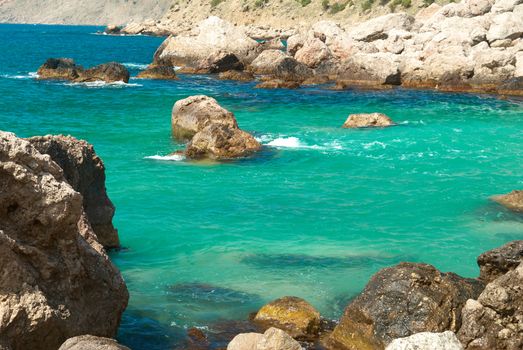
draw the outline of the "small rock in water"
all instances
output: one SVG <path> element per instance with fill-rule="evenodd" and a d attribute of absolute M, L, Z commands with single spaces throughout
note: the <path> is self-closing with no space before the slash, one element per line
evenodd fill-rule
<path fill-rule="evenodd" d="M 114 24 L 110 24 L 105 28 L 104 33 L 109 34 L 120 34 L 122 28 Z"/>
<path fill-rule="evenodd" d="M 82 72 L 78 78 L 74 79 L 75 82 L 86 82 L 103 81 L 108 83 L 121 81 L 125 83 L 128 83 L 130 76 L 129 72 L 126 67 L 119 63 L 115 62 L 110 62 L 93 67 Z"/>
<path fill-rule="evenodd" d="M 349 116 L 345 122 L 342 127 L 345 128 L 355 128 L 378 127 L 386 127 L 394 125 L 394 123 L 391 118 L 384 114 L 380 113 L 371 113 L 369 114 L 353 114 L 349 115 Z"/>
<path fill-rule="evenodd" d="M 161 66 L 153 65 L 148 67 L 137 75 L 137 78 L 147 79 L 166 80 L 180 80 L 177 76 L 173 67 L 171 66 Z"/>
<path fill-rule="evenodd" d="M 295 89 L 300 87 L 299 83 L 295 81 L 286 81 L 277 79 L 273 79 L 273 80 L 264 81 L 256 85 L 255 88 L 268 89 L 279 89 L 283 88 L 290 89 Z"/>
<path fill-rule="evenodd" d="M 514 190 L 508 194 L 495 196 L 491 198 L 496 202 L 504 206 L 508 209 L 517 212 L 523 213 L 523 190 Z"/>
<path fill-rule="evenodd" d="M 230 71 L 223 72 L 219 74 L 219 79 L 224 80 L 248 81 L 253 81 L 255 78 L 253 74 L 245 71 L 229 70 Z"/>
<path fill-rule="evenodd" d="M 44 80 L 50 79 L 63 80 L 73 80 L 79 77 L 79 75 L 83 72 L 83 68 L 75 63 L 73 59 L 67 58 L 50 58 L 41 66 L 40 66 L 37 72 L 38 78 Z"/>

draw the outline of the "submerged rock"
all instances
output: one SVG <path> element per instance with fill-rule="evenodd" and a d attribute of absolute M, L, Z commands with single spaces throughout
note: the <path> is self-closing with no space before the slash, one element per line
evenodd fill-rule
<path fill-rule="evenodd" d="M 255 79 L 254 75 L 250 72 L 245 71 L 229 70 L 230 71 L 223 72 L 219 74 L 219 79 L 224 80 L 229 80 L 244 81 L 246 81 L 244 82 L 256 80 Z"/>
<path fill-rule="evenodd" d="M 497 278 L 511 270 L 515 269 L 523 260 L 523 240 L 517 240 L 508 243 L 498 248 L 486 252 L 480 255 L 477 260 L 478 265 L 480 268 L 480 279 L 486 283 L 490 283 Z"/>
<path fill-rule="evenodd" d="M 491 198 L 498 203 L 504 206 L 510 210 L 523 213 L 523 190 L 514 190 L 508 194 L 495 196 Z"/>
<path fill-rule="evenodd" d="M 174 69 L 172 66 L 159 66 L 153 65 L 148 67 L 137 75 L 137 78 L 147 79 L 164 80 L 179 80 Z"/>
<path fill-rule="evenodd" d="M 345 122 L 342 127 L 345 128 L 355 128 L 378 127 L 385 127 L 395 125 L 391 118 L 384 114 L 380 113 L 372 113 L 368 114 L 353 114 L 349 115 L 349 116 Z"/>
<path fill-rule="evenodd" d="M 447 330 L 456 331 L 461 327 L 461 310 L 467 299 L 474 298 L 480 294 L 484 285 L 478 280 L 462 278 L 452 273 L 442 273 L 429 264 L 401 263 L 393 267 L 382 269 L 372 277 L 362 293 L 347 306 L 338 326 L 327 340 L 327 344 L 336 349 L 366 349 L 383 348 L 394 339 L 408 336 L 420 332 L 442 332 Z"/>
<path fill-rule="evenodd" d="M 108 338 L 100 337 L 89 335 L 76 336 L 78 337 L 71 338 L 62 344 L 58 350 L 131 350 L 127 347 L 119 344 L 116 340 Z"/>
<path fill-rule="evenodd" d="M 250 134 L 236 127 L 232 127 L 221 124 L 210 124 L 202 130 L 195 134 L 187 146 L 185 153 L 186 157 L 193 159 L 209 158 L 214 159 L 226 159 L 244 157 L 251 155 L 261 149 L 261 144 Z"/>
<path fill-rule="evenodd" d="M 282 330 L 273 327 L 266 330 L 264 334 L 254 333 L 246 333 L 237 335 L 227 346 L 227 350 L 301 350 L 302 348 L 300 344 L 290 336 Z"/>
<path fill-rule="evenodd" d="M 50 58 L 37 70 L 38 79 L 47 80 L 49 79 L 54 80 L 73 80 L 79 77 L 82 72 L 83 72 L 83 68 L 75 63 L 73 59 L 67 58 Z"/>
<path fill-rule="evenodd" d="M 107 194 L 105 184 L 105 168 L 103 162 L 96 154 L 92 145 L 83 140 L 79 140 L 73 137 L 60 135 L 56 136 L 33 137 L 27 140 L 41 153 L 49 155 L 62 169 L 65 178 L 74 190 L 82 194 L 84 210 L 91 226 L 97 237 L 98 241 L 106 248 L 119 248 L 119 241 L 118 234 L 112 223 L 115 209 Z"/>
<path fill-rule="evenodd" d="M 63 176 L 63 171 L 50 157 L 37 151 L 28 141 L 21 139 L 10 133 L 0 132 L 0 266 L 2 266 L 0 300 L 0 344 L 14 350 L 41 350 L 56 349 L 68 338 L 85 334 L 95 334 L 112 338 L 116 333 L 122 313 L 127 305 L 128 293 L 124 282 L 120 274 L 110 261 L 102 246 L 96 241 L 96 237 L 83 210 L 82 196 L 71 187 Z"/>
<path fill-rule="evenodd" d="M 272 80 L 268 80 L 258 83 L 255 87 L 255 88 L 264 89 L 279 89 L 283 88 L 288 89 L 296 89 L 300 87 L 300 83 L 299 83 L 295 81 L 288 81 L 277 79 L 270 79 Z"/>
<path fill-rule="evenodd" d="M 305 339 L 317 337 L 320 329 L 320 314 L 313 306 L 303 299 L 296 297 L 285 297 L 275 300 L 264 306 L 258 312 L 253 320 L 265 326 L 273 326 L 284 330 L 290 335 L 295 338 Z"/>
<path fill-rule="evenodd" d="M 463 347 L 457 338 L 454 332 L 448 331 L 440 333 L 435 333 L 425 332 L 417 333 L 408 337 L 393 340 L 386 348 L 385 350 L 463 350 Z"/>
<path fill-rule="evenodd" d="M 108 83 L 121 81 L 125 83 L 128 83 L 130 76 L 129 72 L 126 67 L 119 63 L 115 62 L 110 62 L 93 67 L 82 72 L 78 77 L 73 80 L 76 82 L 86 82 L 103 81 Z"/>
<path fill-rule="evenodd" d="M 228 126 L 233 129 L 238 128 L 236 120 L 233 113 L 221 107 L 215 99 L 204 95 L 196 95 L 177 101 L 173 107 L 171 121 L 173 137 L 182 140 L 189 140 L 197 133 L 202 130 L 207 126 L 212 124 Z"/>

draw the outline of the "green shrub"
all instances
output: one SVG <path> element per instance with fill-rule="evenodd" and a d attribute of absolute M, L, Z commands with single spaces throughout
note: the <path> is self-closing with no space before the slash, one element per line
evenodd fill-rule
<path fill-rule="evenodd" d="M 210 5 L 211 3 L 211 7 L 213 7 L 213 8 L 217 6 L 221 3 L 225 1 L 226 0 L 211 0 Z"/>
<path fill-rule="evenodd" d="M 344 2 L 346 3 L 335 3 L 330 6 L 330 12 L 331 14 L 335 14 L 339 12 L 344 10 L 346 7 L 348 3 L 349 2 Z"/>
<path fill-rule="evenodd" d="M 435 2 L 435 0 L 423 0 L 423 2 L 424 6 L 428 6 Z"/>
<path fill-rule="evenodd" d="M 255 7 L 258 8 L 264 7 L 268 2 L 268 0 L 256 0 L 254 4 Z"/>
<path fill-rule="evenodd" d="M 412 4 L 411 0 L 402 0 L 401 3 L 401 5 L 405 8 L 410 8 Z"/>
<path fill-rule="evenodd" d="M 363 11 L 370 10 L 374 2 L 374 0 L 365 0 L 362 4 L 361 6 Z"/>
<path fill-rule="evenodd" d="M 330 5 L 329 0 L 322 0 L 322 7 L 324 11 L 328 10 L 330 7 Z"/>
<path fill-rule="evenodd" d="M 308 5 L 313 1 L 311 0 L 296 0 L 302 5 L 300 6 L 304 7 Z"/>
<path fill-rule="evenodd" d="M 390 2 L 390 0 L 381 0 L 379 1 L 380 5 L 382 5 L 383 6 Z"/>

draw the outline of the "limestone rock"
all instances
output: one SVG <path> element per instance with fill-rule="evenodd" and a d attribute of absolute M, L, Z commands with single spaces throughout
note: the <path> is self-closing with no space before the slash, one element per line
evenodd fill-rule
<path fill-rule="evenodd" d="M 109 34 L 120 34 L 121 28 L 118 26 L 114 24 L 110 24 L 104 29 L 104 33 Z"/>
<path fill-rule="evenodd" d="M 300 34 L 296 34 L 288 38 L 287 43 L 287 51 L 290 56 L 294 56 L 297 51 L 302 47 L 303 47 L 305 40 L 304 36 Z"/>
<path fill-rule="evenodd" d="M 463 347 L 457 338 L 454 332 L 446 331 L 447 332 L 437 333 L 423 332 L 414 334 L 408 337 L 395 339 L 387 346 L 385 350 L 463 350 Z"/>
<path fill-rule="evenodd" d="M 516 39 L 523 36 L 523 21 L 520 19 L 523 18 L 523 5 L 517 5 L 512 12 L 506 12 L 495 15 L 492 19 L 492 23 L 488 31 L 487 35 L 487 39 L 489 42 L 493 42 L 497 40 L 510 39 Z"/>
<path fill-rule="evenodd" d="M 72 187 L 83 196 L 83 207 L 92 228 L 101 244 L 107 248 L 119 248 L 119 241 L 118 234 L 112 223 L 115 209 L 107 194 L 105 184 L 105 168 L 102 161 L 95 152 L 93 146 L 85 141 L 69 136 L 60 135 L 56 136 L 49 135 L 41 137 L 33 137 L 27 140 L 41 153 L 49 155 L 53 161 L 61 167 L 66 180 Z"/>
<path fill-rule="evenodd" d="M 127 347 L 119 344 L 116 340 L 108 338 L 99 337 L 88 335 L 76 336 L 78 337 L 71 338 L 62 344 L 58 350 L 131 350 Z"/>
<path fill-rule="evenodd" d="M 328 59 L 331 55 L 330 50 L 324 42 L 317 38 L 311 38 L 305 42 L 304 46 L 297 51 L 294 57 L 297 61 L 304 64 L 310 68 L 315 68 L 320 65 L 320 63 Z"/>
<path fill-rule="evenodd" d="M 250 155 L 261 149 L 260 143 L 250 134 L 236 127 L 232 127 L 222 124 L 210 124 L 195 134 L 187 146 L 185 154 L 187 158 L 194 159 L 209 158 L 218 160 L 245 157 Z"/>
<path fill-rule="evenodd" d="M 391 118 L 384 114 L 380 113 L 372 113 L 368 114 L 353 114 L 349 115 L 349 116 L 345 122 L 342 127 L 345 128 L 355 128 L 378 127 L 385 127 L 395 125 Z"/>
<path fill-rule="evenodd" d="M 173 137 L 182 140 L 189 140 L 198 132 L 202 130 L 207 126 L 211 124 L 224 125 L 233 129 L 238 127 L 236 120 L 233 113 L 221 107 L 215 99 L 204 95 L 195 95 L 178 101 L 174 104 L 171 121 Z"/>
<path fill-rule="evenodd" d="M 287 81 L 279 79 L 271 79 L 262 82 L 256 85 L 255 88 L 264 89 L 282 89 L 280 88 L 289 89 L 295 89 L 300 87 L 299 83 L 295 81 Z"/>
<path fill-rule="evenodd" d="M 480 279 L 486 283 L 490 283 L 497 278 L 511 270 L 515 269 L 523 260 L 523 240 L 517 240 L 508 243 L 500 247 L 488 251 L 480 255 L 477 260 L 478 265 L 480 268 Z"/>
<path fill-rule="evenodd" d="M 147 79 L 166 80 L 177 80 L 179 79 L 176 74 L 174 68 L 171 66 L 159 66 L 153 65 L 148 67 L 137 75 L 137 78 Z"/>
<path fill-rule="evenodd" d="M 126 67 L 119 63 L 115 62 L 108 62 L 110 63 L 101 64 L 97 66 L 93 67 L 82 72 L 78 77 L 73 80 L 76 82 L 86 82 L 103 81 L 108 83 L 121 81 L 125 83 L 128 83 L 130 75 Z"/>
<path fill-rule="evenodd" d="M 112 337 L 116 334 L 121 315 L 127 305 L 128 295 L 125 284 L 118 270 L 114 267 L 98 242 L 83 211 L 82 196 L 66 182 L 61 168 L 47 155 L 41 154 L 28 141 L 17 138 L 14 134 L 0 132 L 0 264 L 3 272 L 0 276 L 0 315 L 0 344 L 15 350 L 41 350 L 56 349 L 68 338 L 84 334 Z"/>
<path fill-rule="evenodd" d="M 327 341 L 330 346 L 337 349 L 367 349 L 382 348 L 395 339 L 405 337 L 420 332 L 442 332 L 448 330 L 457 331 L 461 324 L 461 310 L 467 299 L 474 298 L 483 290 L 483 284 L 476 280 L 462 278 L 452 273 L 442 273 L 429 264 L 401 263 L 395 266 L 383 269 L 373 276 L 361 294 L 348 305 L 338 325 Z"/>
<path fill-rule="evenodd" d="M 523 190 L 516 190 L 504 195 L 500 195 L 492 197 L 493 200 L 511 210 L 517 212 L 523 213 Z"/>
<path fill-rule="evenodd" d="M 313 75 L 313 71 L 302 63 L 291 57 L 279 50 L 265 50 L 251 63 L 250 68 L 254 74 L 268 75 L 278 79 L 301 82 Z"/>
<path fill-rule="evenodd" d="M 230 71 L 223 72 L 219 74 L 219 79 L 224 80 L 229 80 L 244 81 L 244 82 L 248 81 L 252 81 L 256 78 L 254 76 L 251 72 L 244 71 L 228 70 Z"/>
<path fill-rule="evenodd" d="M 266 330 L 264 334 L 254 333 L 245 333 L 237 335 L 228 345 L 227 350 L 301 350 L 302 348 L 300 344 L 290 336 L 282 330 L 273 327 Z"/>
<path fill-rule="evenodd" d="M 320 314 L 313 306 L 303 299 L 296 297 L 283 297 L 267 304 L 260 309 L 253 320 L 265 326 L 271 326 L 279 328 L 285 331 L 294 338 L 306 339 L 307 338 L 313 338 L 318 335 L 320 327 Z"/>
<path fill-rule="evenodd" d="M 400 85 L 402 78 L 400 68 L 400 62 L 396 55 L 392 53 L 382 53 L 368 54 L 358 53 L 350 57 L 340 68 L 339 79 L 353 82 L 357 85 Z"/>
<path fill-rule="evenodd" d="M 199 64 L 198 70 L 202 72 L 214 73 L 218 73 L 223 72 L 234 70 L 238 71 L 242 71 L 244 67 L 243 63 L 239 59 L 234 53 L 218 51 L 210 54 L 204 61 Z"/>
<path fill-rule="evenodd" d="M 227 345 L 227 350 L 257 350 L 258 343 L 263 339 L 263 334 L 257 333 L 242 333 L 235 336 L 231 342 Z"/>
<path fill-rule="evenodd" d="M 371 19 L 355 27 L 350 33 L 353 38 L 358 41 L 363 41 L 370 42 L 376 40 L 385 38 L 388 36 L 387 31 L 394 29 L 410 30 L 414 22 L 414 18 L 412 16 L 402 13 L 393 13 L 390 14 Z"/>
<path fill-rule="evenodd" d="M 50 58 L 37 70 L 38 79 L 45 79 L 68 80 L 73 80 L 79 77 L 82 71 L 83 73 L 83 68 L 75 64 L 74 60 L 67 58 Z"/>

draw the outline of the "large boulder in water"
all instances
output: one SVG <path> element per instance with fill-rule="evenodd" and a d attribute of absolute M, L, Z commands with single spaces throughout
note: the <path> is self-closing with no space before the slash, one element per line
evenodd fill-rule
<path fill-rule="evenodd" d="M 173 136 L 178 139 L 183 140 L 189 140 L 198 132 L 202 130 L 207 126 L 211 124 L 225 125 L 234 128 L 238 127 L 236 120 L 233 113 L 220 106 L 215 99 L 204 95 L 197 95 L 176 101 L 172 111 L 171 123 Z"/>
<path fill-rule="evenodd" d="M 47 155 L 41 154 L 28 141 L 17 138 L 14 134 L 0 132 L 0 264 L 2 271 L 0 278 L 0 346 L 13 350 L 40 350 L 57 349 L 67 339 L 76 336 L 86 334 L 108 337 L 113 337 L 116 333 L 122 313 L 127 305 L 128 293 L 124 282 L 120 274 L 110 261 L 103 248 L 98 242 L 83 210 L 82 196 L 71 187 L 63 176 L 63 170 Z"/>
<path fill-rule="evenodd" d="M 130 76 L 129 72 L 126 67 L 119 63 L 115 62 L 108 62 L 110 63 L 101 64 L 86 70 L 81 73 L 80 76 L 73 80 L 76 82 L 86 82 L 103 81 L 108 83 L 122 81 L 120 82 L 128 83 Z"/>
<path fill-rule="evenodd" d="M 495 196 L 491 198 L 496 202 L 504 206 L 510 210 L 523 213 L 523 190 L 515 190 L 507 194 Z"/>
<path fill-rule="evenodd" d="M 119 344 L 116 340 L 108 338 L 92 336 L 90 335 L 83 335 L 68 339 L 67 341 L 62 344 L 58 350 L 131 350 L 127 347 Z"/>
<path fill-rule="evenodd" d="M 296 297 L 283 297 L 267 304 L 260 309 L 253 320 L 264 326 L 273 326 L 284 330 L 290 335 L 295 338 L 305 339 L 317 337 L 320 329 L 320 314 L 313 306 L 303 299 Z"/>
<path fill-rule="evenodd" d="M 327 341 L 332 348 L 339 349 L 382 349 L 394 339 L 409 336 L 416 333 L 426 331 L 430 332 L 457 331 L 461 324 L 461 310 L 467 299 L 475 298 L 482 292 L 484 285 L 480 281 L 472 279 L 466 279 L 452 273 L 442 273 L 429 264 L 401 263 L 381 270 L 372 277 L 361 294 L 348 305 L 339 323 Z"/>
<path fill-rule="evenodd" d="M 73 80 L 79 77 L 83 71 L 82 67 L 77 65 L 72 59 L 68 58 L 50 58 L 41 66 L 40 66 L 37 72 L 38 79 L 47 80 L 49 79 L 54 80 Z"/>
<path fill-rule="evenodd" d="M 463 350 L 463 347 L 456 336 L 455 332 L 448 331 L 440 333 L 423 332 L 414 334 L 408 337 L 395 339 L 387 346 L 385 350 Z"/>
<path fill-rule="evenodd" d="M 250 134 L 238 128 L 222 124 L 211 124 L 195 134 L 187 146 L 185 153 L 186 157 L 193 159 L 209 158 L 218 160 L 245 157 L 250 155 L 261 149 L 260 143 Z"/>
<path fill-rule="evenodd" d="M 349 115 L 349 116 L 345 122 L 342 127 L 345 128 L 355 128 L 378 127 L 385 127 L 395 125 L 391 118 L 384 114 L 380 113 L 371 113 L 367 114 L 353 114 Z"/>
<path fill-rule="evenodd" d="M 85 141 L 69 136 L 60 135 L 56 136 L 33 137 L 27 140 L 41 153 L 47 155 L 62 168 L 65 179 L 74 189 L 82 195 L 83 201 L 83 207 L 92 228 L 101 244 L 107 248 L 119 248 L 119 240 L 117 231 L 112 224 L 115 208 L 107 194 L 105 184 L 105 168 L 102 161 L 95 152 L 93 146 Z"/>
<path fill-rule="evenodd" d="M 251 64 L 249 68 L 254 74 L 267 75 L 278 79 L 301 82 L 314 75 L 313 70 L 280 50 L 266 50 L 261 53 Z"/>

